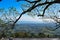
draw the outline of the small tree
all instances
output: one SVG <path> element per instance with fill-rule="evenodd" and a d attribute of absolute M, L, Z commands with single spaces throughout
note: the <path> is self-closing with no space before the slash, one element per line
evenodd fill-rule
<path fill-rule="evenodd" d="M 60 18 L 59 11 L 60 10 L 56 11 L 53 10 L 52 12 L 48 12 L 49 18 L 51 18 L 54 22 L 56 24 L 55 28 L 52 29 L 52 31 L 54 31 L 60 27 Z M 48 29 L 49 29 L 49 28 L 48 27 Z"/>
<path fill-rule="evenodd" d="M 0 10 L 1 15 L 0 16 L 0 26 L 1 30 L 0 31 L 2 34 L 3 35 L 4 33 L 5 37 L 12 36 L 10 34 L 14 33 L 14 29 L 13 31 L 14 28 L 12 26 L 13 23 L 16 19 L 19 14 L 19 13 L 16 8 L 12 7 L 10 8 L 7 10 L 6 10 L 2 8 Z"/>

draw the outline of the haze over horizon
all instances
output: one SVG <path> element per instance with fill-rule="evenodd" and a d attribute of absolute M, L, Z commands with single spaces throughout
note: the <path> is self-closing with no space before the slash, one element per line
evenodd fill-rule
<path fill-rule="evenodd" d="M 18 22 L 27 22 L 38 23 L 45 23 L 54 22 L 54 20 L 50 18 L 48 19 L 49 18 L 43 19 L 42 18 L 35 16 L 36 17 L 32 17 L 28 15 L 23 15 L 21 18 L 21 20 L 20 18 Z M 18 17 L 17 16 L 17 18 L 18 18 Z"/>

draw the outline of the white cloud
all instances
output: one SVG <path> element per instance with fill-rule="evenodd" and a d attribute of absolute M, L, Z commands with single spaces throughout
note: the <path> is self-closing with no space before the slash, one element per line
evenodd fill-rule
<path fill-rule="evenodd" d="M 46 22 L 50 22 L 54 20 L 51 19 L 39 19 L 39 17 L 35 16 L 34 18 L 30 16 L 26 15 L 23 15 L 19 21 L 28 21 L 39 22 L 44 22 L 42 21 Z"/>
<path fill-rule="evenodd" d="M 23 15 L 20 20 L 21 21 L 38 21 L 36 20 L 41 21 L 40 19 L 37 19 L 39 18 L 35 16 L 34 18 L 30 16 L 26 15 Z"/>

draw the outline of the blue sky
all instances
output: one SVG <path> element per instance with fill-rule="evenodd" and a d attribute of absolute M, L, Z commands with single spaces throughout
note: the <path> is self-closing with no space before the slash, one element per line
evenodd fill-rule
<path fill-rule="evenodd" d="M 0 8 L 8 8 L 13 6 L 17 8 L 19 8 L 18 4 L 19 6 L 20 4 L 15 1 L 17 0 L 2 0 L 0 3 Z"/>
<path fill-rule="evenodd" d="M 17 8 L 18 11 L 21 12 L 21 7 L 20 9 L 21 5 L 21 4 L 25 4 L 25 2 L 16 2 L 16 0 L 2 0 L 0 3 L 0 8 L 4 8 L 7 9 L 11 7 L 13 7 Z M 21 20 L 26 21 L 26 20 L 29 21 L 34 21 L 36 18 L 37 20 L 36 21 L 39 20 L 40 21 L 40 19 L 38 19 L 39 18 L 35 16 L 35 18 L 33 18 L 27 15 L 22 16 L 23 19 Z M 57 10 L 55 9 L 60 10 L 60 8 L 59 4 L 55 4 L 57 5 L 53 5 L 57 7 L 54 9 L 52 10 Z M 29 19 L 28 20 L 28 18 L 29 18 Z"/>
<path fill-rule="evenodd" d="M 21 5 L 22 4 L 27 3 L 23 1 L 17 2 L 15 1 L 17 0 L 2 0 L 0 3 L 0 8 L 7 8 L 5 9 L 12 7 L 17 7 L 15 8 L 20 9 Z"/>
<path fill-rule="evenodd" d="M 0 3 L 0 8 L 4 8 L 7 9 L 11 7 L 13 7 L 17 8 L 17 9 L 20 13 L 21 9 L 22 8 L 20 8 L 22 3 L 23 4 L 26 2 L 16 2 L 16 0 L 9 0 L 5 1 L 7 0 L 2 0 Z M 25 16 L 22 16 L 21 21 L 34 21 L 34 18 L 31 17 L 27 15 L 23 15 Z M 28 18 L 29 18 L 29 19 L 28 20 Z"/>
<path fill-rule="evenodd" d="M 16 2 L 16 0 L 2 0 L 0 3 L 0 8 L 3 8 L 8 9 L 10 7 L 15 7 L 19 10 L 20 10 L 21 4 L 25 4 L 27 2 L 19 1 L 21 2 Z M 52 5 L 55 7 L 56 6 L 55 10 L 56 8 L 58 10 L 59 9 L 60 11 L 60 5 L 59 7 L 60 4 Z"/>

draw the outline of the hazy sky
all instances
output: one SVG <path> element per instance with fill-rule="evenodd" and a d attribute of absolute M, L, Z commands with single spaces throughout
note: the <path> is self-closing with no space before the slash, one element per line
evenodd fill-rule
<path fill-rule="evenodd" d="M 16 2 L 16 0 L 2 0 L 0 3 L 0 8 L 4 8 L 7 9 L 11 7 L 16 7 L 19 12 L 21 12 L 21 4 L 25 4 L 27 2 Z M 22 16 L 21 20 L 26 21 L 40 21 L 40 20 L 36 15 L 35 18 L 33 18 L 27 15 L 23 15 L 25 16 Z M 53 10 L 57 10 L 55 9 L 60 10 L 60 7 L 58 3 L 57 5 L 54 6 L 58 6 Z"/>

